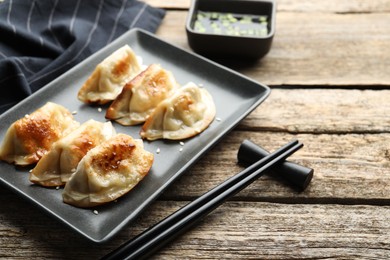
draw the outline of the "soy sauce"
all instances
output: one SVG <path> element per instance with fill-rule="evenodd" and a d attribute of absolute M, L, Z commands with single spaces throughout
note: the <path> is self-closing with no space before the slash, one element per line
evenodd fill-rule
<path fill-rule="evenodd" d="M 196 15 L 196 20 L 195 20 L 193 29 L 197 32 L 201 33 L 223 35 L 253 37 L 262 37 L 267 36 L 268 32 L 268 16 L 264 15 L 240 14 L 231 13 L 215 12 L 198 11 Z"/>

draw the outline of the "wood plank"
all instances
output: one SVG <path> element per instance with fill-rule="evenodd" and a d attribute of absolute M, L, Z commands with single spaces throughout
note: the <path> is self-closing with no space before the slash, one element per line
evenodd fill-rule
<path fill-rule="evenodd" d="M 339 135 L 286 134 L 282 133 L 234 131 L 206 155 L 201 160 L 169 187 L 162 197 L 171 200 L 194 198 L 202 194 L 243 169 L 243 167 L 237 164 L 236 154 L 240 144 L 245 139 L 249 139 L 270 151 L 274 150 L 291 140 L 296 138 L 304 143 L 305 147 L 291 156 L 290 160 L 314 169 L 314 177 L 308 188 L 302 193 L 274 176 L 265 176 L 248 187 L 237 195 L 236 200 L 266 201 L 296 203 L 326 203 L 390 205 L 390 172 L 388 171 L 390 154 L 388 143 L 390 134 L 383 134 L 367 135 L 361 134 Z"/>
<path fill-rule="evenodd" d="M 388 87 L 390 83 L 390 52 L 382 52 L 390 46 L 390 16 L 386 13 L 370 13 L 348 14 L 318 13 L 314 21 L 311 13 L 288 12 L 282 12 L 277 14 L 276 33 L 271 50 L 263 59 L 256 62 L 237 61 L 221 60 L 217 61 L 256 80 L 272 86 L 289 85 L 311 86 L 326 85 L 362 87 L 369 85 L 371 87 Z M 181 11 L 169 11 L 161 26 L 156 33 L 159 37 L 180 47 L 190 50 L 185 33 L 185 24 L 187 12 Z M 344 34 L 348 30 L 348 37 Z"/>
<path fill-rule="evenodd" d="M 299 12 L 320 12 L 327 13 L 325 12 L 344 13 L 357 13 L 380 12 L 390 12 L 390 0 L 378 0 L 374 1 L 360 0 L 344 0 L 346 1 L 334 0 L 325 1 L 317 0 L 303 0 L 299 1 L 291 0 L 277 0 L 277 11 L 280 12 L 286 11 L 288 12 L 292 11 Z M 190 6 L 191 0 L 167 0 L 163 1 L 159 0 L 145 0 L 145 2 L 152 6 L 157 7 L 168 9 L 188 9 Z"/>
<path fill-rule="evenodd" d="M 165 1 L 157 0 L 145 0 L 143 1 L 154 7 L 157 7 L 167 9 L 189 9 L 191 2 L 191 0 L 163 0 Z"/>
<path fill-rule="evenodd" d="M 359 0 L 331 0 L 327 1 L 315 0 L 305 0 L 301 1 L 289 0 L 277 0 L 277 12 L 285 12 L 283 11 L 291 12 L 310 12 L 333 13 L 367 13 L 386 12 L 390 12 L 390 0 L 377 0 L 373 1 Z"/>
<path fill-rule="evenodd" d="M 160 26 L 156 31 L 156 35 L 161 38 L 184 49 L 191 50 L 187 42 L 185 26 L 188 12 L 184 11 L 168 11 Z"/>
<path fill-rule="evenodd" d="M 388 115 L 390 112 L 390 90 L 380 90 L 376 91 L 372 90 L 334 89 L 327 91 L 320 89 L 273 89 L 269 97 L 238 126 L 240 130 L 300 133 L 329 134 L 359 133 L 363 134 L 372 133 L 390 133 L 390 119 Z"/>
<path fill-rule="evenodd" d="M 354 86 L 361 85 L 387 85 L 390 81 L 390 76 L 387 72 L 390 68 L 390 56 L 382 51 L 390 45 L 390 37 L 388 33 L 390 29 L 390 17 L 387 13 L 379 14 L 317 14 L 314 22 L 312 14 L 300 13 L 283 13 L 278 16 L 274 43 L 269 54 L 257 66 L 240 69 L 242 73 L 271 85 L 350 85 Z M 348 37 L 344 32 L 349 30 Z"/>
<path fill-rule="evenodd" d="M 332 205 L 276 204 L 253 202 L 227 202 L 193 228 L 155 255 L 153 259 L 196 259 L 215 257 L 222 259 L 252 259 L 330 258 L 335 257 L 346 259 L 368 258 L 385 259 L 389 255 L 390 241 L 390 225 L 388 219 L 390 207 L 358 205 L 354 206 Z M 104 244 L 92 244 L 69 229 L 65 229 L 57 221 L 47 216 L 29 204 L 19 200 L 4 191 L 0 191 L 2 203 L 7 199 L 7 203 L 2 204 L 0 215 L 0 240 L 1 244 L 0 257 L 7 259 L 98 259 L 132 237 L 185 204 L 187 202 L 157 201 L 134 223 L 123 230 L 112 240 Z"/>
<path fill-rule="evenodd" d="M 389 224 L 386 215 L 390 213 L 389 207 L 373 207 L 361 206 L 345 207 L 337 205 L 297 205 L 250 203 L 238 203 L 229 203 L 207 218 L 196 228 L 159 253 L 155 259 L 166 258 L 168 259 L 186 257 L 202 258 L 202 254 L 216 256 L 220 259 L 322 259 L 327 258 L 350 259 L 366 259 L 370 258 L 385 259 L 389 256 Z"/>

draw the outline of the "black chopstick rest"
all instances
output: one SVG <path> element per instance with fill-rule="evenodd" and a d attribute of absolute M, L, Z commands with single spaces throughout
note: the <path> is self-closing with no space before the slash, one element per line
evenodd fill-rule
<path fill-rule="evenodd" d="M 274 170 L 278 175 L 286 180 L 298 188 L 304 190 L 309 184 L 313 176 L 314 170 L 310 168 L 294 163 L 287 161 L 285 161 L 279 165 L 275 166 Z M 239 163 L 243 163 L 249 165 L 254 163 L 260 159 L 268 155 L 270 153 L 249 140 L 244 140 L 240 146 L 237 156 Z"/>

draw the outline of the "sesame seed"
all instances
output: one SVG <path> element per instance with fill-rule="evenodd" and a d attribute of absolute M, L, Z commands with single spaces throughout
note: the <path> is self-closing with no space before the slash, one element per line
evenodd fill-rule
<path fill-rule="evenodd" d="M 28 116 L 29 118 L 29 114 L 25 114 L 26 119 Z"/>
<path fill-rule="evenodd" d="M 72 115 L 76 115 L 77 113 L 77 111 L 74 111 L 73 110 Z"/>
<path fill-rule="evenodd" d="M 202 88 L 204 85 L 201 83 L 200 82 L 198 86 Z"/>
<path fill-rule="evenodd" d="M 181 141 L 179 144 L 182 146 L 184 146 L 184 142 Z"/>
<path fill-rule="evenodd" d="M 217 116 L 216 121 L 220 122 L 221 120 L 222 119 L 218 117 Z"/>
<path fill-rule="evenodd" d="M 160 152 L 160 148 L 157 148 L 156 153 L 159 154 Z"/>
<path fill-rule="evenodd" d="M 97 215 L 100 213 L 96 210 L 93 210 L 93 212 L 96 216 Z"/>
<path fill-rule="evenodd" d="M 57 185 L 56 190 L 59 190 L 60 188 L 60 186 L 58 186 Z"/>
<path fill-rule="evenodd" d="M 181 148 L 180 147 L 179 152 L 182 152 L 183 150 L 183 148 Z"/>
<path fill-rule="evenodd" d="M 97 112 L 102 112 L 102 108 L 99 107 L 97 110 L 99 111 Z"/>
<path fill-rule="evenodd" d="M 32 173 L 33 170 L 31 169 L 30 168 L 29 173 Z"/>

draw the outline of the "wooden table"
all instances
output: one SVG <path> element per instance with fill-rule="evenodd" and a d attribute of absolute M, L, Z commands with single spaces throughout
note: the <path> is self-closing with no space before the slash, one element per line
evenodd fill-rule
<path fill-rule="evenodd" d="M 326 0 L 279 0 L 278 4 L 276 33 L 271 51 L 265 58 L 253 64 L 233 64 L 234 69 L 273 88 L 270 97 L 179 179 L 133 223 L 120 232 L 118 236 L 104 244 L 95 244 L 88 241 L 5 188 L 0 188 L 0 258 L 23 259 L 95 259 L 100 257 L 242 169 L 236 162 L 236 153 L 240 144 L 246 137 L 270 150 L 274 150 L 288 141 L 297 138 L 305 144 L 304 148 L 292 156 L 290 160 L 316 169 L 311 185 L 301 193 L 268 175 L 260 179 L 220 207 L 195 227 L 157 253 L 153 259 L 289 259 L 293 258 L 390 259 L 390 19 L 390 0 Z M 167 14 L 157 33 L 160 38 L 189 50 L 184 27 L 189 1 L 168 1 L 148 0 L 149 4 L 167 9 Z"/>

